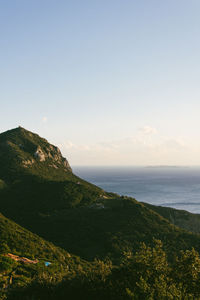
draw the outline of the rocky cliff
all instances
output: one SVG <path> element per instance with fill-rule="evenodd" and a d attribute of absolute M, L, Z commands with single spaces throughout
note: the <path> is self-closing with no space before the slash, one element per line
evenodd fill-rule
<path fill-rule="evenodd" d="M 51 144 L 46 140 L 31 132 L 19 126 L 18 128 L 4 132 L 5 133 L 0 134 L 0 163 L 1 167 L 0 174 L 0 178 L 7 179 L 18 173 L 29 173 L 40 174 L 40 176 L 45 175 L 44 173 L 48 173 L 49 177 L 53 173 L 56 177 L 56 173 L 63 173 L 63 177 L 65 173 L 73 172 L 67 160 L 63 157 L 59 148 Z"/>

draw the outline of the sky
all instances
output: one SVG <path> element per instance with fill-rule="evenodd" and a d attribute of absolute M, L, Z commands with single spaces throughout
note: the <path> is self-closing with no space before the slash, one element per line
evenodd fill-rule
<path fill-rule="evenodd" d="M 58 0 L 0 0 L 0 133 L 19 125 L 44 137 L 50 142 L 59 146 L 71 165 L 190 165 L 200 165 L 200 39 L 200 0 L 169 0 L 165 1 L 155 0 Z"/>

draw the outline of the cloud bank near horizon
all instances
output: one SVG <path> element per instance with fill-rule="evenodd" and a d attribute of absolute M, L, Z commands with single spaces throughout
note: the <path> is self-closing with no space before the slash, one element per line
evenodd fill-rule
<path fill-rule="evenodd" d="M 63 153 L 69 160 L 72 165 L 136 165 L 140 166 L 147 165 L 192 165 L 196 164 L 200 148 L 189 146 L 187 141 L 179 137 L 175 138 L 164 136 L 155 128 L 149 126 L 145 126 L 138 129 L 135 135 L 126 138 L 87 144 L 78 144 L 72 141 L 67 140 L 59 145 Z"/>

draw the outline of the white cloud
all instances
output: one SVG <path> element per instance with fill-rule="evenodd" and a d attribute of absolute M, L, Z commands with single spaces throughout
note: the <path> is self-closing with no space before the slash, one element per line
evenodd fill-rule
<path fill-rule="evenodd" d="M 167 139 L 163 142 L 163 146 L 165 146 L 167 148 L 177 150 L 181 150 L 185 148 L 187 148 L 187 147 L 184 142 L 184 141 L 181 140 L 177 138 L 178 139 L 169 138 Z"/>
<path fill-rule="evenodd" d="M 45 123 L 49 120 L 48 119 L 45 115 L 42 119 L 42 122 Z"/>
<path fill-rule="evenodd" d="M 69 149 L 77 148 L 75 147 L 77 146 L 70 141 L 65 141 L 63 144 L 59 144 L 60 149 L 61 148 L 64 148 L 68 150 Z"/>
<path fill-rule="evenodd" d="M 158 130 L 150 126 L 145 126 L 141 128 L 139 128 L 139 132 L 142 134 L 147 135 L 157 134 L 158 132 L 156 131 Z"/>
<path fill-rule="evenodd" d="M 182 137 L 182 139 L 174 137 L 168 137 L 160 135 L 156 129 L 148 126 L 145 126 L 138 131 L 138 133 L 132 136 L 121 139 L 91 144 L 78 144 L 71 141 L 67 141 L 59 145 L 63 152 L 72 164 L 77 165 L 161 165 L 166 164 L 181 165 L 191 164 L 193 159 L 192 154 L 193 149 Z M 196 157 L 195 152 L 194 155 Z"/>

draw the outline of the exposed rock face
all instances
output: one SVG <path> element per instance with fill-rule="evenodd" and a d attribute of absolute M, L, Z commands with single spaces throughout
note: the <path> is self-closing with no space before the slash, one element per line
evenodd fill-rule
<path fill-rule="evenodd" d="M 64 158 L 63 163 L 66 168 L 71 168 L 67 160 Z"/>
<path fill-rule="evenodd" d="M 44 154 L 40 146 L 38 146 L 38 147 L 35 153 L 34 152 L 34 157 L 40 161 L 41 161 L 41 162 L 46 160 L 46 157 L 45 152 Z"/>
<path fill-rule="evenodd" d="M 30 160 L 26 160 L 22 161 L 24 167 L 27 167 L 33 165 L 35 161 L 36 160 L 32 159 Z"/>
<path fill-rule="evenodd" d="M 37 148 L 35 152 L 34 153 L 34 158 L 38 161 L 42 162 L 47 161 L 52 162 L 48 165 L 56 169 L 58 169 L 60 165 L 64 166 L 65 169 L 71 171 L 71 168 L 67 160 L 63 157 L 59 148 L 55 146 L 49 144 L 45 149 L 42 149 L 39 145 Z M 30 161 L 33 163 L 34 163 L 34 161 Z"/>
<path fill-rule="evenodd" d="M 67 160 L 63 157 L 59 148 L 53 145 L 49 144 L 47 140 L 42 138 L 36 134 L 32 133 L 20 127 L 0 134 L 0 177 L 4 176 L 5 172 L 3 168 L 6 170 L 10 170 L 17 173 L 19 171 L 23 172 L 23 169 L 26 173 L 28 172 L 45 176 L 51 177 L 51 170 L 47 169 L 50 168 L 54 169 L 52 176 L 56 177 L 57 175 L 64 178 L 66 172 L 73 172 Z M 8 178 L 10 175 L 7 175 Z"/>
<path fill-rule="evenodd" d="M 37 147 L 37 149 L 34 154 L 34 158 L 39 161 L 42 162 L 50 160 L 49 161 L 53 162 L 48 165 L 56 169 L 58 169 L 62 164 L 66 170 L 70 170 L 71 172 L 71 168 L 67 160 L 63 157 L 59 148 L 55 146 L 51 145 L 49 145 L 49 146 L 44 149 L 46 150 L 42 150 L 40 146 Z"/>

